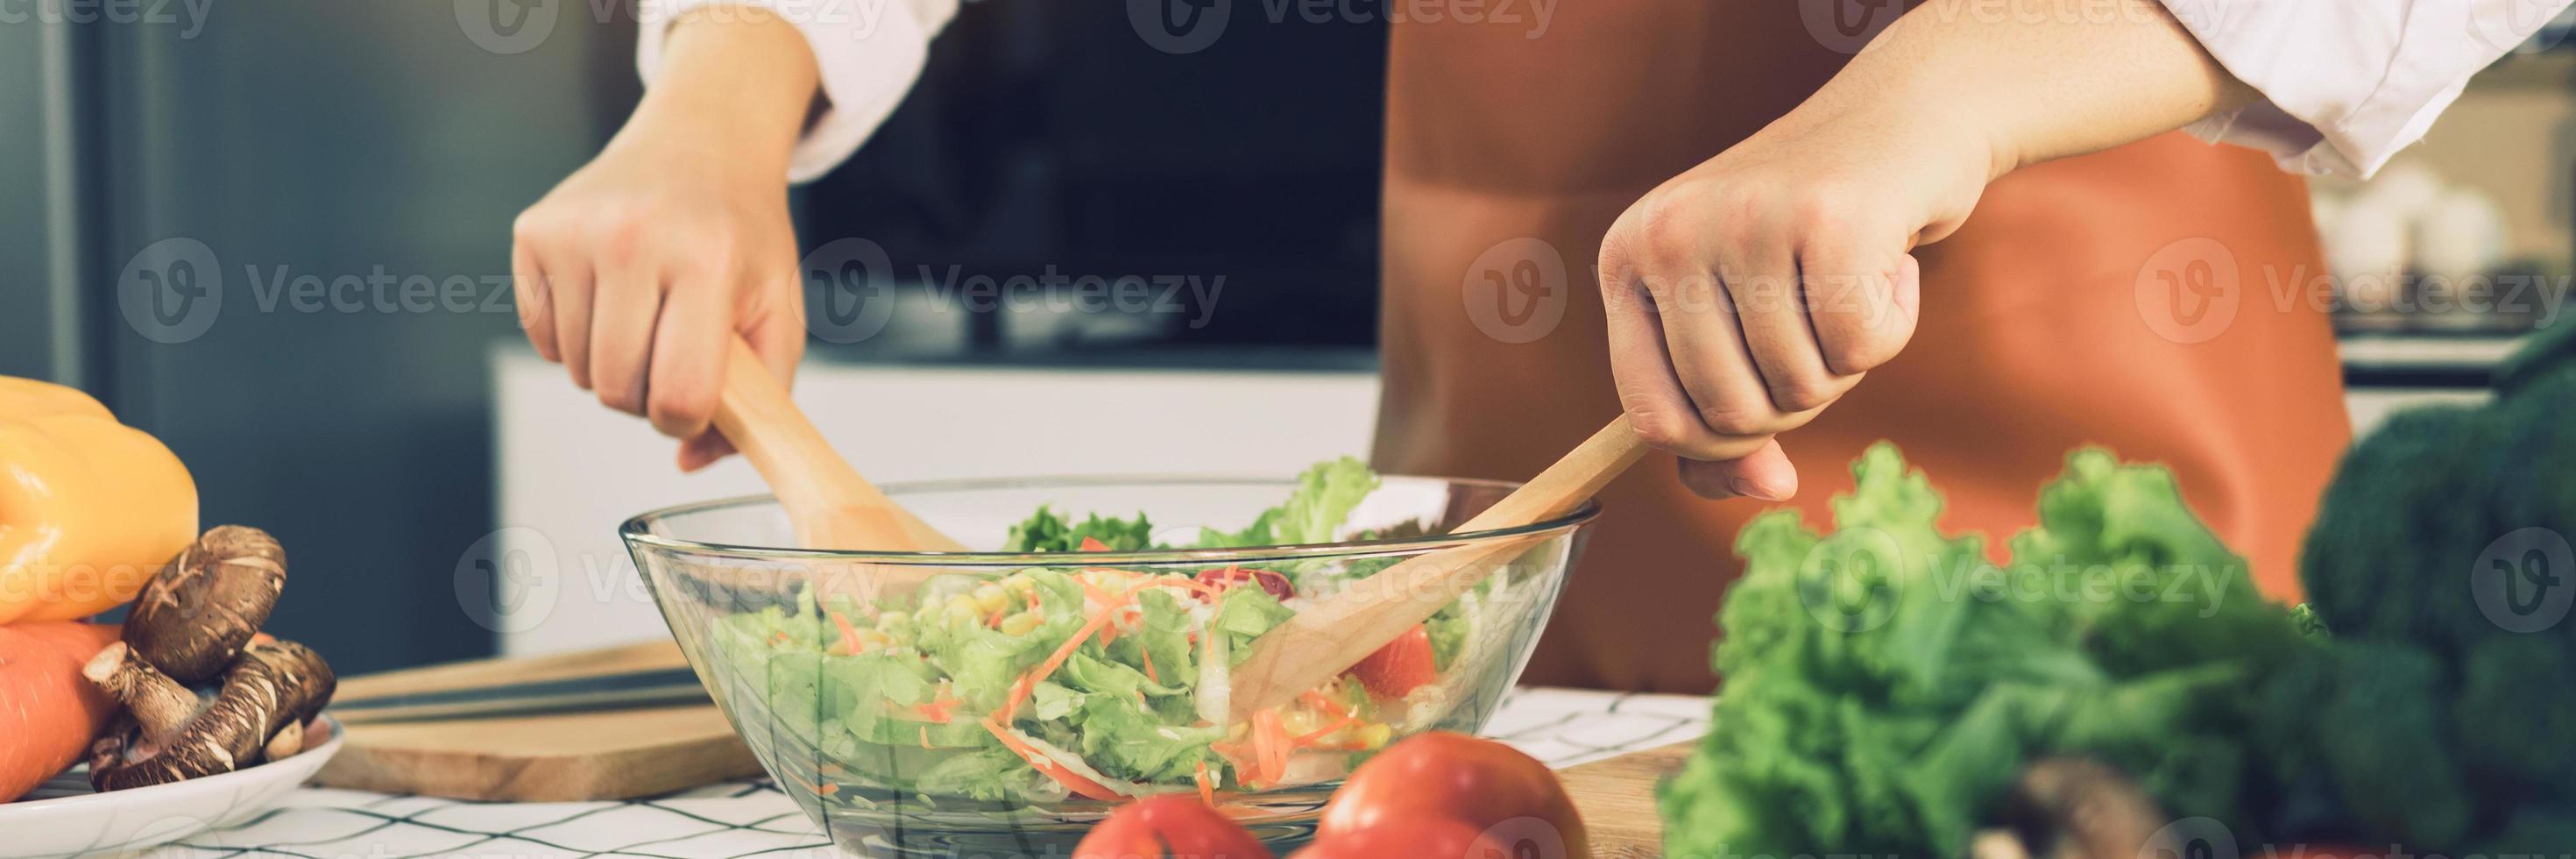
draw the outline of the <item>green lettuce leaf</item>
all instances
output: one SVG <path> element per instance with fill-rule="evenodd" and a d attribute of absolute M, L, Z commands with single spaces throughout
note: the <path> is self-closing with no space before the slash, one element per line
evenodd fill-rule
<path fill-rule="evenodd" d="M 1306 544 L 1334 542 L 1350 512 L 1381 484 L 1377 474 L 1356 458 L 1344 457 L 1312 466 L 1300 476 L 1298 489 L 1284 503 L 1264 511 L 1248 527 L 1233 533 L 1204 529 L 1198 544 L 1204 548 Z"/>

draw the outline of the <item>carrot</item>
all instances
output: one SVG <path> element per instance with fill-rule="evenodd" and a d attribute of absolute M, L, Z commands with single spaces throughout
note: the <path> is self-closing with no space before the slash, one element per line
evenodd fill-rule
<path fill-rule="evenodd" d="M 1217 805 L 1213 781 L 1206 763 L 1202 760 L 1197 763 L 1195 769 L 1195 780 L 1202 802 L 1212 808 Z"/>
<path fill-rule="evenodd" d="M 831 620 L 837 628 L 844 655 L 858 655 L 860 647 L 854 627 L 844 615 L 836 610 L 828 613 Z"/>
<path fill-rule="evenodd" d="M 1289 742 L 1284 726 L 1275 710 L 1262 710 L 1254 713 L 1251 737 L 1255 759 L 1263 783 L 1275 783 L 1285 775 L 1287 760 L 1290 751 Z"/>
<path fill-rule="evenodd" d="M 60 621 L 0 625 L 0 803 L 16 799 L 77 761 L 117 707 L 114 702 L 81 675 L 82 665 L 119 635 L 119 626 Z"/>
<path fill-rule="evenodd" d="M 1078 551 L 1089 552 L 1103 552 L 1110 551 L 1112 547 L 1093 537 L 1085 536 L 1078 546 Z"/>
<path fill-rule="evenodd" d="M 951 695 L 946 687 L 942 686 L 932 701 L 916 704 L 915 709 L 929 721 L 938 724 L 949 724 L 953 719 L 953 712 L 962 702 Z"/>
<path fill-rule="evenodd" d="M 1096 613 L 1069 639 L 1035 669 L 1025 676 L 1015 685 L 1000 714 L 1005 723 L 1011 718 L 1033 689 L 1035 683 L 1043 680 L 1057 669 L 1084 643 L 1109 623 L 1119 609 L 1146 589 L 1156 586 L 1156 582 L 1147 582 L 1132 587 Z"/>
<path fill-rule="evenodd" d="M 1032 765 L 1038 772 L 1063 785 L 1076 794 L 1092 799 L 1106 801 L 1117 801 L 1125 798 L 1111 789 L 1076 773 L 1069 772 L 1042 752 L 1022 741 L 995 719 L 988 718 L 981 723 L 1007 748 Z"/>
<path fill-rule="evenodd" d="M 1145 674 L 1151 682 L 1160 683 L 1155 666 L 1151 657 L 1150 649 L 1139 648 Z"/>
<path fill-rule="evenodd" d="M 1289 743 L 1293 747 L 1305 747 L 1315 743 L 1323 737 L 1352 725 L 1358 721 L 1355 714 L 1345 713 L 1335 722 L 1315 731 L 1292 738 Z"/>

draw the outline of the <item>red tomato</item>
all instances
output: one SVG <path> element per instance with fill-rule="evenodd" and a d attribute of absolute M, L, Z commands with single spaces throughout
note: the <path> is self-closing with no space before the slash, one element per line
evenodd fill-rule
<path fill-rule="evenodd" d="M 1428 817 L 1468 823 L 1508 849 L 1502 856 L 1527 856 L 1542 859 L 1575 859 L 1590 856 L 1587 832 L 1573 804 L 1552 772 L 1542 763 L 1504 744 L 1446 732 L 1429 732 L 1401 741 L 1360 766 L 1328 804 L 1318 826 L 1318 840 Z"/>
<path fill-rule="evenodd" d="M 1366 829 L 1320 837 L 1308 847 L 1294 854 L 1291 859 L 1512 859 L 1511 845 L 1498 840 L 1472 825 L 1453 819 L 1416 817 L 1385 822 Z"/>
<path fill-rule="evenodd" d="M 1437 679 L 1434 651 L 1425 627 L 1418 625 L 1355 664 L 1350 671 L 1374 696 L 1383 699 L 1400 698 L 1418 687 L 1432 683 Z"/>
<path fill-rule="evenodd" d="M 1076 846 L 1073 859 L 1257 859 L 1272 859 L 1273 855 L 1246 829 L 1189 794 L 1165 794 L 1139 800 L 1122 807 L 1094 826 Z"/>
<path fill-rule="evenodd" d="M 1196 577 L 1198 581 L 1211 585 L 1220 590 L 1229 589 L 1248 581 L 1255 583 L 1272 596 L 1283 601 L 1292 598 L 1295 594 L 1292 584 L 1283 574 L 1272 571 L 1229 566 L 1224 568 L 1201 571 Z"/>

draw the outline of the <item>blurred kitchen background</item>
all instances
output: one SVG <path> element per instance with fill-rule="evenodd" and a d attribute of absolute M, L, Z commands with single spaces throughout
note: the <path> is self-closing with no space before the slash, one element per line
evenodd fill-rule
<path fill-rule="evenodd" d="M 431 0 L 424 2 L 146 0 L 129 8 L 33 0 L 0 20 L 0 372 L 78 384 L 171 446 L 195 471 L 207 523 L 242 522 L 275 531 L 292 555 L 291 587 L 270 629 L 317 646 L 347 673 L 506 651 L 539 652 L 663 634 L 613 531 L 622 517 L 662 504 L 759 491 L 758 479 L 738 461 L 686 478 L 665 467 L 672 449 L 640 422 L 608 414 L 522 346 L 507 288 L 510 219 L 601 146 L 636 99 L 632 15 L 613 0 Z M 936 48 L 925 83 L 856 159 L 796 198 L 818 297 L 874 297 L 813 343 L 798 395 L 862 470 L 880 481 L 1021 474 L 1220 471 L 1285 473 L 1326 455 L 1366 453 L 1374 408 L 1375 266 L 1384 25 L 1357 21 L 1238 26 L 1202 52 L 1167 54 L 1137 36 L 1121 3 L 971 2 Z M 2399 403 L 2469 398 L 2517 332 L 2559 309 L 2576 247 L 2576 50 L 2560 27 L 2483 76 L 2422 145 L 2371 183 L 2318 182 L 2316 207 L 2335 270 L 2354 415 L 2365 425 Z M 395 308 L 297 304 L 298 278 L 437 284 Z M 1082 276 L 1146 278 L 1148 299 L 1101 306 L 1070 299 Z M 142 286 L 195 303 L 134 299 Z"/>

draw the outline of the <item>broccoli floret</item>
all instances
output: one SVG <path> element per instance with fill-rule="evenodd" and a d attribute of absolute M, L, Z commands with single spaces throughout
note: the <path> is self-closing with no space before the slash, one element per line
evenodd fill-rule
<path fill-rule="evenodd" d="M 2463 680 L 2453 711 L 2464 764 L 2472 770 L 2474 782 L 2499 803 L 2564 788 L 2563 782 L 2576 764 L 2576 694 L 2576 664 L 2560 643 L 2547 636 L 2524 635 L 2486 639 L 2473 648 L 2462 668 Z"/>
<path fill-rule="evenodd" d="M 2274 835 L 2457 848 L 2474 843 L 2529 850 L 2575 844 L 2576 801 L 2565 784 L 2576 754 L 2576 618 L 2543 619 L 2537 630 L 2495 612 L 2511 611 L 2494 591 L 2498 549 L 2522 550 L 2507 535 L 2576 536 L 2576 434 L 2576 323 L 2540 334 L 2498 372 L 2498 400 L 2480 407 L 2438 407 L 2402 412 L 2347 454 L 2304 545 L 2301 570 L 2315 618 L 2333 634 L 2312 633 L 2313 651 L 2275 674 L 2264 688 L 2255 738 L 2276 786 L 2266 828 Z M 2543 577 L 2516 586 L 2576 588 L 2576 570 L 2516 570 L 2504 574 Z"/>
<path fill-rule="evenodd" d="M 2430 846 L 2456 844 L 2468 830 L 2473 811 L 2453 749 L 2445 740 L 2452 736 L 2442 664 L 2430 652 L 2409 645 L 2345 640 L 2301 655 L 2274 675 L 2261 693 L 2262 711 L 2271 717 L 2257 733 L 2283 782 L 2299 786 L 2310 773 L 2322 774 L 2336 806 L 2348 811 L 2350 834 L 2371 842 Z"/>

